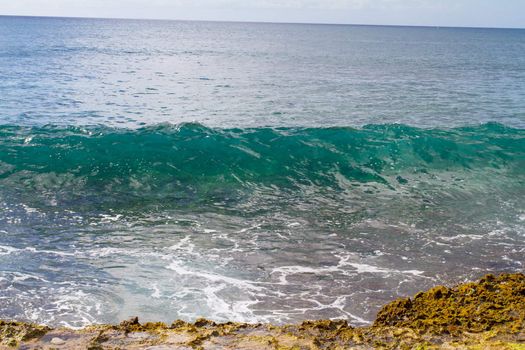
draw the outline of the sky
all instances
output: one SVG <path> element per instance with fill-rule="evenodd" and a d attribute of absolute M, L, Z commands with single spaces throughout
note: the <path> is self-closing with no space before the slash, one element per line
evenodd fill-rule
<path fill-rule="evenodd" d="M 0 15 L 22 15 L 125 18 L 177 19 L 188 20 L 251 21 L 274 22 L 328 23 L 361 24 L 452 26 L 481 27 L 502 27 L 525 28 L 525 0 L 0 0 Z"/>

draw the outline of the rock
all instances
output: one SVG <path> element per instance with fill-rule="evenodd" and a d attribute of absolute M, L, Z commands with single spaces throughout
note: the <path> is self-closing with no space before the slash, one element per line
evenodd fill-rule
<path fill-rule="evenodd" d="M 120 325 L 121 327 L 125 327 L 135 325 L 140 325 L 138 317 L 132 317 L 127 320 L 121 322 Z"/>
<path fill-rule="evenodd" d="M 196 320 L 194 324 L 196 327 L 200 327 L 213 326 L 215 325 L 215 323 L 209 320 L 202 318 L 200 318 Z"/>
<path fill-rule="evenodd" d="M 138 340 L 143 340 L 155 337 L 146 332 L 134 332 L 132 333 L 127 334 L 127 337 L 130 338 Z"/>
<path fill-rule="evenodd" d="M 489 275 L 477 282 L 461 284 L 452 288 L 438 286 L 409 298 L 397 300 L 385 306 L 379 313 L 373 326 L 353 328 L 346 320 L 328 320 L 306 321 L 298 325 L 271 325 L 235 323 L 217 323 L 202 318 L 192 323 L 177 320 L 170 326 L 160 322 L 140 324 L 138 318 L 134 317 L 117 325 L 104 325 L 88 327 L 82 330 L 59 329 L 53 330 L 46 327 L 10 321 L 0 321 L 0 350 L 12 348 L 25 349 L 88 349 L 93 350 L 114 349 L 185 350 L 197 349 L 250 350 L 292 349 L 369 349 L 373 348 L 392 349 L 452 349 L 461 348 L 484 349 L 525 349 L 525 274 Z"/>
<path fill-rule="evenodd" d="M 482 332 L 497 329 L 506 332 L 517 333 L 523 328 L 522 323 L 525 318 L 525 275 L 519 273 L 515 274 L 487 275 L 478 282 L 467 283 L 451 288 L 440 286 L 435 287 L 424 293 L 419 293 L 412 299 L 400 299 L 387 305 L 378 313 L 374 326 L 379 327 L 389 326 L 410 328 L 422 332 L 427 332 L 436 334 L 451 333 L 458 334 L 464 332 Z"/>
<path fill-rule="evenodd" d="M 54 345 L 62 345 L 66 343 L 65 340 L 62 339 L 57 337 L 55 337 L 51 339 L 50 343 Z"/>

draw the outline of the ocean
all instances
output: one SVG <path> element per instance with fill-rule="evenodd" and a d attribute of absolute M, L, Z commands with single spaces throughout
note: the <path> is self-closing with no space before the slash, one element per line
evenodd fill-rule
<path fill-rule="evenodd" d="M 79 327 L 100 323 L 115 323 L 134 315 L 145 321 L 194 320 L 201 316 L 217 321 L 289 323 L 312 319 L 346 319 L 353 325 L 369 324 L 382 304 L 438 284 L 451 284 L 477 278 L 487 273 L 524 271 L 525 260 L 525 30 L 248 23 L 9 17 L 0 17 L 0 319 L 13 319 L 57 326 Z"/>

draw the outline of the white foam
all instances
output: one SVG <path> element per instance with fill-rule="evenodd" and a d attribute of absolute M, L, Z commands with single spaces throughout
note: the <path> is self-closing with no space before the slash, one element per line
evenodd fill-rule
<path fill-rule="evenodd" d="M 178 243 L 171 246 L 167 249 L 174 250 L 183 250 L 191 252 L 193 251 L 195 247 L 194 244 L 190 243 L 191 239 L 191 236 L 188 235 L 181 239 Z"/>
<path fill-rule="evenodd" d="M 454 236 L 448 237 L 439 237 L 443 240 L 448 241 L 452 241 L 464 239 L 469 240 L 480 240 L 484 238 L 484 236 L 483 235 L 479 235 L 471 234 L 473 235 L 465 234 L 459 234 Z"/>
<path fill-rule="evenodd" d="M 153 294 L 152 292 L 151 297 L 157 299 L 161 298 L 162 295 L 159 288 L 157 284 L 156 283 L 152 285 Z"/>
<path fill-rule="evenodd" d="M 0 255 L 11 255 L 9 254 L 16 252 L 21 250 L 10 246 L 8 246 L 0 245 Z"/>
<path fill-rule="evenodd" d="M 106 214 L 101 214 L 100 217 L 100 223 L 111 223 L 120 221 L 123 217 L 123 215 L 119 214 L 114 215 Z"/>
<path fill-rule="evenodd" d="M 193 269 L 183 265 L 182 263 L 177 261 L 174 261 L 165 268 L 175 271 L 180 276 L 186 275 L 216 283 L 226 283 L 233 286 L 237 287 L 242 290 L 249 290 L 262 291 L 263 288 L 254 285 L 248 281 L 243 280 L 230 277 L 205 271 L 201 271 L 197 269 Z"/>
<path fill-rule="evenodd" d="M 21 207 L 25 210 L 27 214 L 31 214 L 40 213 L 39 210 L 28 206 L 25 204 L 21 204 Z"/>
<path fill-rule="evenodd" d="M 27 247 L 23 250 L 28 251 L 34 253 L 43 253 L 52 255 L 65 256 L 75 256 L 75 254 L 73 253 L 64 252 L 58 251 L 44 250 L 40 250 L 33 247 Z"/>

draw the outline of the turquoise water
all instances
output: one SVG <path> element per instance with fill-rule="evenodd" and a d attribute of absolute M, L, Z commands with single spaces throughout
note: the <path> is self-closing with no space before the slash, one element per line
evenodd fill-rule
<path fill-rule="evenodd" d="M 525 148 L 525 131 L 493 123 L 479 126 L 450 129 L 422 129 L 401 125 L 370 125 L 360 129 L 336 127 L 330 128 L 280 128 L 212 129 L 198 124 L 160 125 L 138 129 L 99 127 L 32 127 L 0 126 L 0 177 L 4 194 L 9 194 L 14 203 L 22 201 L 42 209 L 79 210 L 86 213 L 123 209 L 142 212 L 148 210 L 201 208 L 230 210 L 251 199 L 258 191 L 283 198 L 282 205 L 290 198 L 301 202 L 316 199 L 300 196 L 305 190 L 338 196 L 345 193 L 362 192 L 362 196 L 374 196 L 385 192 L 422 195 L 426 186 L 446 191 L 466 191 L 495 182 L 517 190 L 522 186 Z M 447 174 L 452 178 L 444 184 L 435 177 L 439 174 Z"/>
<path fill-rule="evenodd" d="M 144 320 L 193 320 L 201 315 L 218 321 L 291 322 L 317 318 L 345 318 L 356 325 L 370 322 L 381 305 L 398 296 L 405 296 L 439 283 L 453 283 L 476 278 L 487 272 L 523 271 L 525 251 L 525 31 L 505 30 L 134 21 L 0 17 L 0 234 L 0 317 L 71 326 L 115 322 L 136 314 Z"/>

